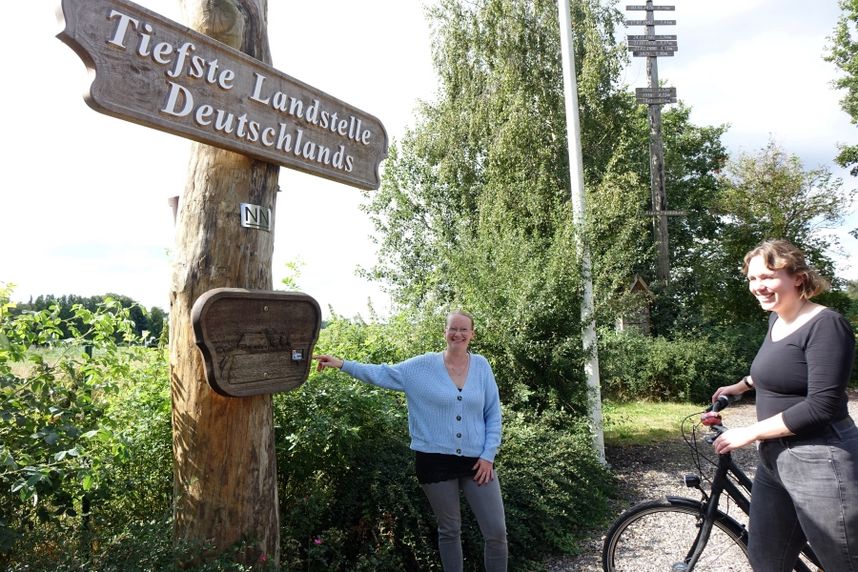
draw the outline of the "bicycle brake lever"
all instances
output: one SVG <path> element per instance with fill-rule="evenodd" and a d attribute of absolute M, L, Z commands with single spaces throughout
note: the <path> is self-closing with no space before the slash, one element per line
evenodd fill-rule
<path fill-rule="evenodd" d="M 703 438 L 707 443 L 711 445 L 721 434 L 728 429 L 719 423 L 710 426 L 711 432 Z"/>

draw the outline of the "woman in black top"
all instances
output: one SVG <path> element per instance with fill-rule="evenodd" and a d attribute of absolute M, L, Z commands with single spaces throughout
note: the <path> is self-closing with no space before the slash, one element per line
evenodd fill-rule
<path fill-rule="evenodd" d="M 768 333 L 751 366 L 750 374 L 735 384 L 718 388 L 712 401 L 723 395 L 736 395 L 755 388 L 758 423 L 728 430 L 715 441 L 715 450 L 721 454 L 759 440 L 759 462 L 755 476 L 749 526 L 749 556 L 755 572 L 792 570 L 805 539 L 811 543 L 826 571 L 858 571 L 858 431 L 848 413 L 846 388 L 853 365 L 856 337 L 845 317 L 810 300 L 828 285 L 806 264 L 803 253 L 785 240 L 764 241 L 745 256 L 743 270 L 749 282 L 749 288 L 764 310 L 771 312 Z"/>

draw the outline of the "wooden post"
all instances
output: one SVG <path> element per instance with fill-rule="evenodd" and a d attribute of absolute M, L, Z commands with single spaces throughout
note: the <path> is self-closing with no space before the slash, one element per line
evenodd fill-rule
<path fill-rule="evenodd" d="M 673 56 L 677 50 L 676 35 L 655 35 L 655 25 L 676 25 L 676 20 L 656 20 L 654 15 L 655 11 L 673 11 L 676 7 L 665 5 L 654 5 L 653 0 L 646 0 L 646 4 L 626 5 L 627 10 L 644 11 L 646 16 L 644 20 L 626 20 L 628 26 L 645 26 L 645 35 L 628 35 L 628 48 L 635 57 L 646 57 L 646 68 L 650 87 L 636 90 L 637 101 L 648 105 L 648 118 L 650 138 L 650 155 L 651 197 L 654 235 L 657 249 L 657 278 L 663 285 L 670 281 L 670 270 L 667 199 L 665 186 L 664 157 L 661 127 L 661 105 L 676 102 L 676 90 L 672 88 L 663 88 L 659 86 L 657 58 L 661 56 Z"/>
<path fill-rule="evenodd" d="M 650 164 L 652 209 L 655 213 L 653 220 L 657 251 L 657 278 L 663 284 L 669 282 L 670 276 L 669 244 L 668 221 L 664 213 L 667 209 L 667 200 L 665 186 L 664 156 L 661 127 L 661 104 L 648 104 L 648 117 L 650 140 Z M 650 88 L 656 90 L 659 86 L 657 60 L 656 56 L 649 56 L 646 63 L 647 73 L 650 80 Z"/>
<path fill-rule="evenodd" d="M 248 203 L 275 210 L 279 167 L 207 145 L 194 142 L 185 190 L 179 202 L 171 293 L 170 348 L 174 466 L 174 535 L 176 540 L 213 543 L 215 554 L 244 539 L 251 543 L 243 558 L 249 565 L 262 559 L 279 562 L 279 522 L 272 400 L 270 395 L 237 398 L 220 396 L 207 385 L 203 362 L 195 341 L 190 312 L 196 299 L 211 288 L 224 287 L 270 290 L 272 286 L 273 233 L 240 226 L 240 203 Z M 183 0 L 188 26 L 270 64 L 266 24 L 266 0 Z"/>
<path fill-rule="evenodd" d="M 213 383 L 219 392 L 210 388 L 198 342 L 204 345 L 209 356 L 241 347 L 207 346 L 206 334 L 223 330 L 206 328 L 203 294 L 211 291 L 252 293 L 272 289 L 273 219 L 280 165 L 366 189 L 379 188 L 379 163 L 387 154 L 388 136 L 379 119 L 272 68 L 267 38 L 267 0 L 182 0 L 187 25 L 178 24 L 127 0 L 61 0 L 63 29 L 57 36 L 74 50 L 94 76 L 84 99 L 96 111 L 195 140 L 184 194 L 173 201 L 176 236 L 171 293 L 170 354 L 174 463 L 174 531 L 176 539 L 213 546 L 213 555 L 242 540 L 249 543 L 242 559 L 251 565 L 260 560 L 279 562 L 279 524 L 271 391 L 287 390 L 306 378 L 305 366 L 318 333 L 319 307 L 313 299 L 288 304 L 291 323 L 267 349 L 290 352 L 286 369 L 258 379 L 253 368 Z M 282 324 L 283 306 L 263 319 Z M 196 337 L 195 316 L 201 319 L 202 340 Z M 262 358 L 282 363 L 277 354 Z M 220 362 L 211 371 L 230 369 Z M 202 299 L 199 316 L 194 313 L 195 304 Z M 260 365 L 260 355 L 245 363 Z M 289 108 L 282 108 L 288 92 Z"/>

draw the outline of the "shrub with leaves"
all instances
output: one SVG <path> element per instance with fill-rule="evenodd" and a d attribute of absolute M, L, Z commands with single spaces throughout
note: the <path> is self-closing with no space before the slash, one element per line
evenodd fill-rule
<path fill-rule="evenodd" d="M 109 299 L 95 310 L 73 306 L 74 322 L 60 317 L 59 307 L 11 315 L 10 288 L 0 290 L 0 488 L 4 500 L 0 508 L 0 563 L 11 563 L 28 553 L 43 560 L 67 557 L 72 547 L 87 557 L 98 534 L 109 534 L 133 515 L 150 517 L 158 504 L 161 511 L 169 508 L 170 474 L 169 407 L 164 351 L 144 348 L 134 332 L 128 309 Z M 62 339 L 62 331 L 72 331 L 73 339 Z M 150 458 L 139 454 L 148 446 Z"/>
<path fill-rule="evenodd" d="M 714 331 L 709 334 L 685 334 L 671 339 L 645 336 L 633 331 L 605 331 L 601 333 L 599 351 L 602 391 L 608 397 L 620 400 L 649 399 L 659 401 L 681 401 L 706 402 L 718 386 L 732 383 L 746 373 L 753 355 L 748 349 L 756 350 L 756 345 L 750 341 L 756 335 L 750 330 L 745 332 L 735 329 L 728 333 Z"/>

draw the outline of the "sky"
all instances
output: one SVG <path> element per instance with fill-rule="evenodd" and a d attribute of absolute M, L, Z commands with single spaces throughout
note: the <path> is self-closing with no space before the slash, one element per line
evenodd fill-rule
<path fill-rule="evenodd" d="M 94 112 L 82 97 L 91 79 L 79 57 L 58 39 L 57 0 L 13 3 L 14 23 L 0 37 L 3 59 L 4 90 L 0 90 L 6 137 L 1 194 L 4 246 L 0 252 L 0 282 L 16 284 L 13 299 L 23 301 L 42 294 L 89 296 L 113 292 L 168 311 L 174 227 L 168 198 L 181 194 L 186 180 L 191 141 Z M 771 139 L 801 158 L 806 169 L 828 166 L 852 188 L 858 181 L 831 163 L 839 143 L 855 143 L 856 130 L 838 104 L 841 95 L 830 86 L 838 71 L 822 58 L 839 13 L 836 0 L 722 0 L 716 3 L 693 0 L 657 1 L 676 6 L 675 13 L 657 12 L 659 18 L 677 19 L 677 26 L 660 26 L 656 32 L 678 35 L 677 56 L 658 58 L 659 76 L 692 110 L 691 120 L 700 125 L 730 125 L 723 140 L 731 154 L 755 153 Z M 431 62 L 431 39 L 421 0 L 269 0 L 269 36 L 275 68 L 381 119 L 393 144 L 414 122 L 418 101 L 431 101 L 438 90 Z M 380 286 L 357 276 L 356 269 L 372 267 L 377 257 L 372 224 L 359 207 L 367 200 L 357 188 L 283 168 L 280 173 L 272 267 L 274 288 L 281 288 L 290 261 L 299 264 L 298 288 L 317 299 L 325 314 L 369 317 L 369 305 L 382 316 L 391 311 L 391 302 Z M 844 227 L 836 231 L 844 243 L 839 269 L 843 277 L 858 279 L 858 242 L 845 233 L 858 225 L 854 210 Z M 183 21 L 178 0 L 141 0 L 137 3 L 175 21 Z M 624 73 L 630 90 L 647 84 L 642 58 L 634 58 Z M 643 27 L 630 27 L 625 33 L 641 34 Z M 638 19 L 642 12 L 625 12 L 629 19 Z"/>

